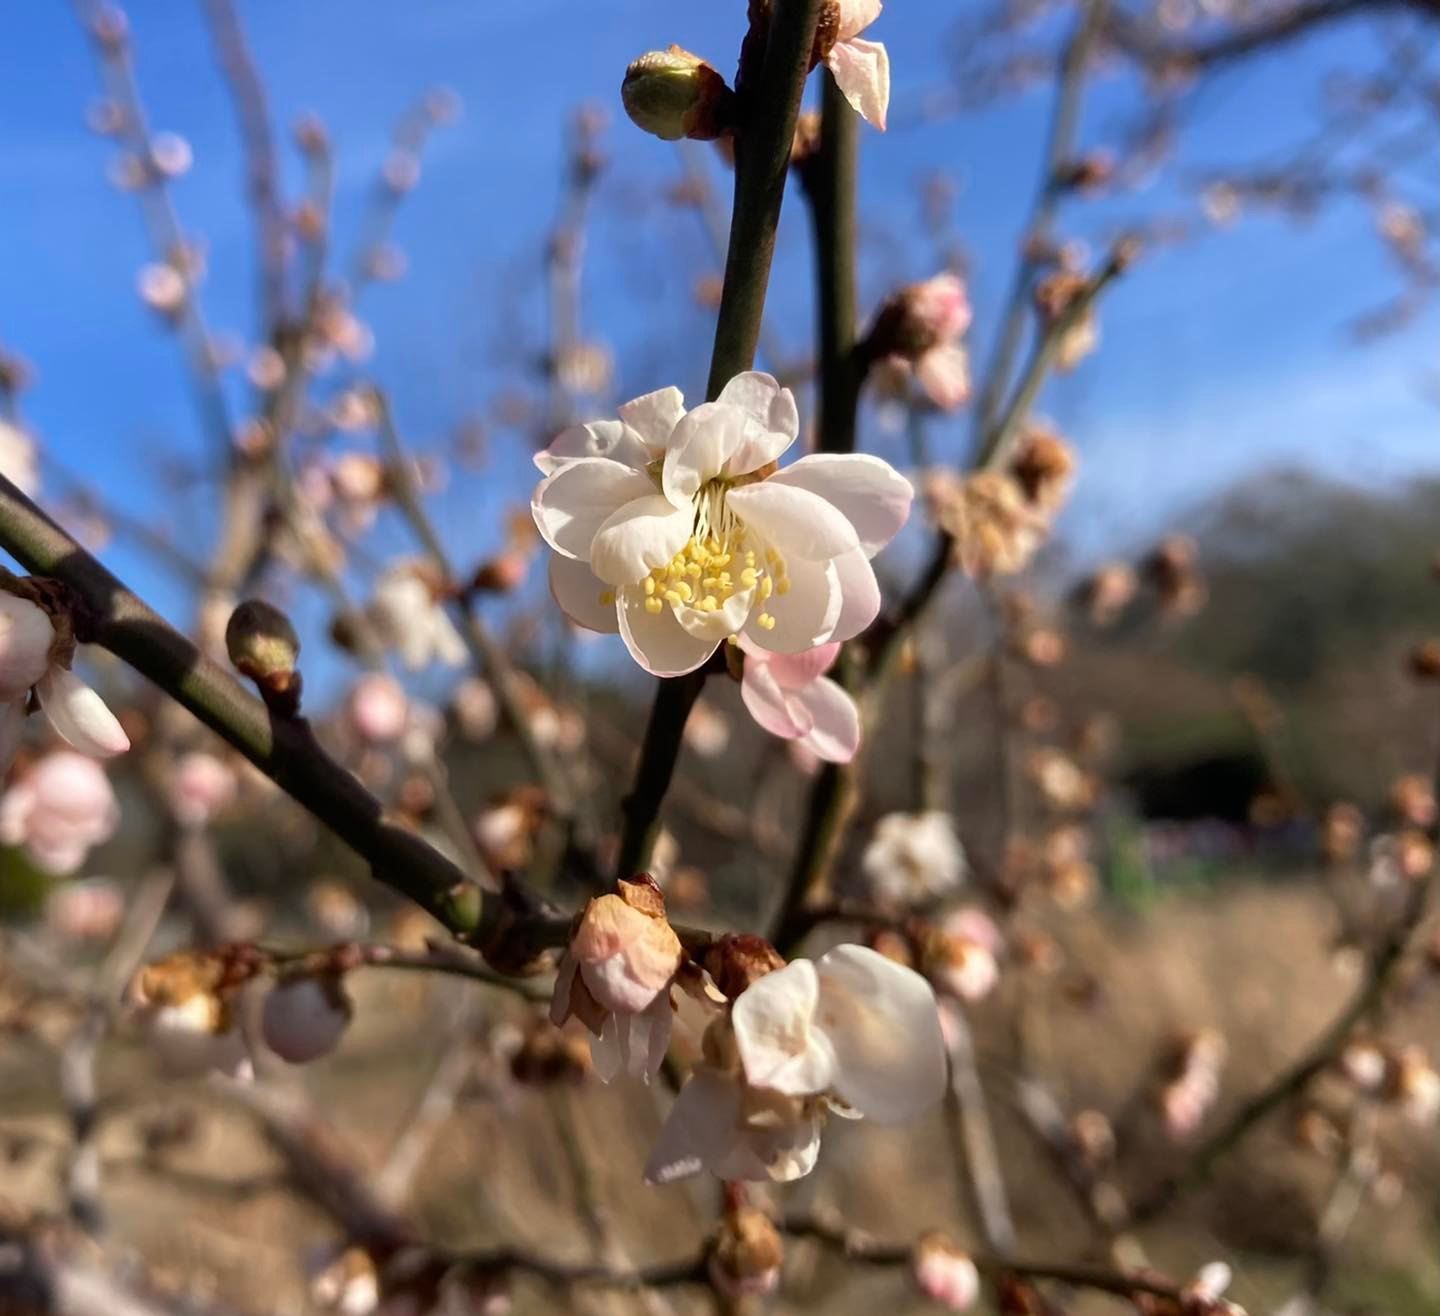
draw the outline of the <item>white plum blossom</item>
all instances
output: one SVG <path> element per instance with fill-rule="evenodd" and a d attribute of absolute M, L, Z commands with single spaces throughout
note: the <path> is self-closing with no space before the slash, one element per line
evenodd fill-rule
<path fill-rule="evenodd" d="M 914 490 L 887 462 L 864 454 L 812 454 L 781 470 L 776 463 L 800 433 L 794 396 L 768 375 L 749 371 L 730 380 L 718 399 L 686 412 L 679 389 L 665 388 L 623 405 L 618 420 L 593 422 L 564 431 L 535 461 L 545 475 L 532 497 L 533 518 L 551 550 L 550 589 L 563 611 L 583 628 L 619 634 L 637 663 L 656 676 L 677 676 L 696 669 L 728 638 L 743 636 L 769 652 L 793 654 L 859 634 L 879 612 L 880 595 L 870 559 L 893 538 L 908 517 Z"/>
<path fill-rule="evenodd" d="M 900 1124 L 939 1101 L 946 1083 L 946 1055 L 935 995 L 922 976 L 866 947 L 842 944 L 814 961 L 798 959 L 759 978 L 736 997 L 728 1022 L 718 1019 L 706 1036 L 706 1058 L 682 1090 L 660 1134 L 645 1173 L 650 1182 L 669 1182 L 706 1168 L 721 1179 L 792 1180 L 814 1168 L 825 1112 Z"/>
<path fill-rule="evenodd" d="M 949 814 L 934 810 L 915 813 L 893 813 L 880 818 L 862 855 L 861 868 L 877 899 L 901 906 L 946 895 L 964 882 L 968 869 L 965 853 Z"/>
<path fill-rule="evenodd" d="M 740 642 L 747 654 L 741 684 L 742 702 L 761 728 L 783 739 L 794 741 L 821 760 L 843 764 L 853 759 L 860 742 L 860 718 L 853 698 L 837 683 L 824 675 L 839 657 L 840 643 L 832 642 L 796 655 L 771 654 L 744 638 Z"/>
<path fill-rule="evenodd" d="M 591 1049 L 595 1072 L 605 1083 L 624 1071 L 647 1082 L 659 1069 L 669 1045 L 672 1027 L 670 988 L 681 963 L 681 943 L 666 919 L 663 896 L 652 878 L 619 881 L 617 892 L 591 899 L 580 917 L 559 966 L 550 1013 L 551 1021 L 558 1027 L 573 1015 L 593 1034 Z"/>
<path fill-rule="evenodd" d="M 57 751 L 41 758 L 12 785 L 0 801 L 0 843 L 23 846 L 32 860 L 45 871 L 58 876 L 70 875 L 81 867 L 91 848 L 111 838 L 121 818 L 118 803 L 105 771 L 93 759 L 68 751 Z"/>
<path fill-rule="evenodd" d="M 7 592 L 0 592 L 0 772 L 8 768 L 20 743 L 31 693 L 58 736 L 83 753 L 105 758 L 128 750 L 129 740 L 118 721 L 97 694 L 68 668 L 69 659 L 56 656 L 56 632 L 47 613 L 35 603 Z"/>
<path fill-rule="evenodd" d="M 367 613 L 382 643 L 395 651 L 407 670 L 418 670 L 436 662 L 449 667 L 460 667 L 468 660 L 465 644 L 424 573 L 411 563 L 399 563 L 388 568 L 379 578 Z"/>
<path fill-rule="evenodd" d="M 890 89 L 890 73 L 888 53 L 882 43 L 861 39 L 859 34 L 870 26 L 880 14 L 883 6 L 882 0 L 834 0 L 837 13 L 834 43 L 824 55 L 824 61 L 839 89 L 853 109 L 878 130 L 885 131 Z"/>

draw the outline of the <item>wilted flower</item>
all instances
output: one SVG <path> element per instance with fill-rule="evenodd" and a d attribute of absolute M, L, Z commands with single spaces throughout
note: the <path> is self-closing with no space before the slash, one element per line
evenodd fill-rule
<path fill-rule="evenodd" d="M 1073 448 L 1053 430 L 1037 423 L 1032 424 L 1021 440 L 1014 457 L 1009 464 L 1009 474 L 1017 481 L 1030 504 L 1043 512 L 1053 514 L 1063 505 L 1073 481 L 1076 462 Z"/>
<path fill-rule="evenodd" d="M 593 1034 L 592 1053 L 597 1075 L 606 1082 L 623 1070 L 646 1080 L 658 1071 L 669 1045 L 672 1023 L 670 988 L 681 962 L 681 943 L 666 919 L 664 898 L 654 881 L 643 874 L 634 880 L 619 880 L 616 893 L 591 899 L 582 912 L 559 966 L 550 1013 L 551 1021 L 558 1027 L 573 1015 Z"/>
<path fill-rule="evenodd" d="M 429 574 L 420 563 L 398 563 L 388 568 L 379 578 L 367 614 L 378 637 L 387 648 L 394 649 L 407 669 L 416 670 L 437 662 L 456 668 L 466 662 L 468 653 L 465 644 L 445 610 Z"/>
<path fill-rule="evenodd" d="M 998 981 L 999 969 L 993 945 L 963 933 L 934 929 L 924 938 L 922 968 L 926 976 L 941 989 L 965 1001 L 976 1002 L 989 995 Z"/>
<path fill-rule="evenodd" d="M 1026 770 L 1049 808 L 1061 812 L 1082 812 L 1093 807 L 1098 789 L 1095 779 L 1066 754 L 1052 746 L 1034 750 L 1027 763 Z"/>
<path fill-rule="evenodd" d="M 713 140 L 732 126 L 735 97 L 722 76 L 706 61 L 674 44 L 664 51 L 651 51 L 629 64 L 621 86 L 622 102 L 631 120 L 643 130 L 670 142 L 682 139 Z"/>
<path fill-rule="evenodd" d="M 829 0 L 822 7 L 813 60 L 824 63 L 834 78 L 837 86 L 855 112 L 878 130 L 885 131 L 890 91 L 890 70 L 887 50 L 882 43 L 861 39 L 859 34 L 870 26 L 881 14 L 883 0 Z"/>
<path fill-rule="evenodd" d="M 783 739 L 796 741 L 821 760 L 839 763 L 850 762 L 859 747 L 861 721 L 853 698 L 837 683 L 824 675 L 838 659 L 841 644 L 835 641 L 795 655 L 769 653 L 746 639 L 740 641 L 746 655 L 741 685 L 742 702 L 761 728 Z"/>
<path fill-rule="evenodd" d="M 1198 549 L 1193 539 L 1183 535 L 1169 535 L 1140 563 L 1140 574 L 1157 593 L 1162 609 L 1174 616 L 1181 617 L 1191 615 L 1203 606 L 1208 591 L 1196 563 Z"/>
<path fill-rule="evenodd" d="M 338 975 L 332 974 L 298 974 L 280 979 L 266 994 L 261 1013 L 261 1035 L 266 1045 L 284 1060 L 294 1064 L 307 1063 L 333 1051 L 352 1019 L 353 1005 Z"/>
<path fill-rule="evenodd" d="M 237 793 L 238 781 L 234 769 L 226 762 L 213 754 L 196 751 L 185 754 L 176 762 L 169 784 L 169 801 L 172 814 L 182 826 L 204 827 L 233 802 Z"/>
<path fill-rule="evenodd" d="M 1391 1058 L 1387 1086 L 1388 1094 L 1410 1121 L 1419 1124 L 1433 1123 L 1440 1112 L 1440 1075 L 1419 1047 L 1406 1047 Z"/>
<path fill-rule="evenodd" d="M 1399 776 L 1392 782 L 1389 793 L 1390 807 L 1401 822 L 1411 827 L 1426 828 L 1433 826 L 1440 815 L 1432 782 L 1424 774 L 1412 773 Z"/>
<path fill-rule="evenodd" d="M 1049 528 L 1048 518 L 1031 505 L 1017 479 L 999 471 L 980 471 L 966 477 L 936 508 L 938 526 L 953 539 L 955 558 L 966 574 L 978 579 L 1021 572 L 1044 542 Z"/>
<path fill-rule="evenodd" d="M 862 871 L 877 898 L 893 905 L 905 906 L 948 894 L 965 880 L 968 870 L 965 853 L 949 814 L 939 810 L 914 813 L 895 813 L 884 816 L 878 822 L 861 858 Z"/>
<path fill-rule="evenodd" d="M 716 400 L 686 413 L 679 390 L 670 387 L 623 405 L 619 420 L 590 423 L 564 432 L 535 461 L 546 474 L 532 498 L 535 523 L 551 549 L 551 592 L 571 620 L 590 629 L 620 633 L 634 659 L 654 675 L 673 677 L 699 668 L 723 640 L 741 634 L 773 653 L 795 653 L 860 633 L 879 611 L 879 591 L 869 559 L 893 537 L 907 518 L 912 495 L 908 482 L 880 459 L 858 454 L 805 456 L 783 471 L 775 465 L 799 433 L 794 397 L 767 375 L 751 372 L 734 377 Z"/>
<path fill-rule="evenodd" d="M 729 1021 L 717 1019 L 705 1033 L 705 1062 L 696 1068 L 671 1109 L 646 1168 L 647 1180 L 667 1183 L 706 1168 L 722 1179 L 790 1180 L 808 1174 L 815 1162 L 825 1110 L 897 1124 L 911 1118 L 941 1098 L 946 1079 L 946 1055 L 934 993 L 922 977 L 865 947 L 844 944 L 813 962 L 801 959 L 760 977 L 734 1000 Z"/>
<path fill-rule="evenodd" d="M 1165 1078 L 1157 1092 L 1157 1103 L 1167 1133 L 1176 1140 L 1188 1139 L 1198 1128 L 1219 1096 L 1220 1079 L 1228 1048 L 1223 1035 L 1212 1029 L 1203 1029 L 1180 1039 L 1172 1048 L 1164 1066 Z"/>
<path fill-rule="evenodd" d="M 1138 579 L 1133 569 L 1125 562 L 1109 562 L 1101 565 L 1079 585 L 1075 594 L 1076 603 L 1087 613 L 1092 624 L 1099 626 L 1108 625 L 1115 621 L 1133 599 L 1138 589 Z"/>
<path fill-rule="evenodd" d="M 362 739 L 374 743 L 384 743 L 396 740 L 403 734 L 408 719 L 409 705 L 404 690 L 394 678 L 382 673 L 367 673 L 359 678 L 350 692 L 348 707 L 351 724 Z"/>
<path fill-rule="evenodd" d="M 902 288 L 882 306 L 867 339 L 871 352 L 899 370 L 913 370 L 921 387 L 936 407 L 950 411 L 963 404 L 970 395 L 969 354 L 961 341 L 973 318 L 964 283 L 951 272 Z"/>
<path fill-rule="evenodd" d="M 248 973 L 214 955 L 182 952 L 140 968 L 130 985 L 126 996 L 166 1069 L 180 1076 L 198 1075 L 211 1069 L 235 1078 L 249 1078 L 253 1071 L 248 1047 L 233 1008 L 234 989 Z"/>
<path fill-rule="evenodd" d="M 93 759 L 67 751 L 57 751 L 41 758 L 13 784 L 0 801 L 0 840 L 9 845 L 22 845 L 38 866 L 54 875 L 69 875 L 82 865 L 91 848 L 111 838 L 118 826 L 121 811 L 105 771 Z"/>
<path fill-rule="evenodd" d="M 968 1311 L 978 1299 L 980 1288 L 980 1275 L 972 1258 L 939 1233 L 927 1233 L 916 1242 L 912 1262 L 912 1272 L 917 1288 L 930 1300 L 953 1311 Z"/>
<path fill-rule="evenodd" d="M 1068 371 L 1096 349 L 1099 339 L 1099 323 L 1093 297 L 1076 316 L 1072 309 L 1078 299 L 1089 294 L 1090 282 L 1085 275 L 1069 270 L 1060 270 L 1041 280 L 1035 290 L 1035 303 L 1048 330 L 1070 316 L 1069 323 L 1060 330 L 1055 352 L 1055 364 L 1059 370 Z"/>

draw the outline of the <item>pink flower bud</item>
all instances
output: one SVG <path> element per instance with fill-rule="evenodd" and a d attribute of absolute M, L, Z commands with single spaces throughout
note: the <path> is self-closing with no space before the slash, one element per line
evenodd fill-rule
<path fill-rule="evenodd" d="M 282 980 L 271 988 L 264 1001 L 261 1019 L 261 1033 L 266 1045 L 283 1059 L 293 1064 L 307 1063 L 327 1054 L 334 1049 L 351 1021 L 353 1006 L 338 977 L 333 975 L 317 976 L 304 975 Z"/>
<path fill-rule="evenodd" d="M 977 1267 L 969 1255 L 950 1244 L 942 1235 L 928 1233 L 917 1242 L 913 1258 L 913 1275 L 916 1285 L 925 1296 L 953 1311 L 965 1311 L 972 1307 L 979 1296 L 980 1279 Z"/>
<path fill-rule="evenodd" d="M 175 766 L 169 789 L 170 808 L 177 821 L 184 826 L 203 828 L 234 801 L 239 786 L 234 769 L 215 755 L 202 752 L 192 752 L 182 756 Z"/>

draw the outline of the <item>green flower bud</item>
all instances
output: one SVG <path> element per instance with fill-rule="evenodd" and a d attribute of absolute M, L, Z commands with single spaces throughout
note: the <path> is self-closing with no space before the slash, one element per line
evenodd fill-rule
<path fill-rule="evenodd" d="M 712 140 L 728 130 L 732 124 L 734 95 L 720 74 L 704 60 L 674 44 L 664 51 L 651 51 L 629 65 L 621 89 L 623 103 L 631 120 L 642 129 L 665 140 Z"/>
<path fill-rule="evenodd" d="M 225 638 L 229 659 L 241 673 L 255 682 L 266 702 L 273 709 L 293 714 L 298 708 L 301 681 L 296 666 L 300 649 L 300 641 L 289 619 L 278 609 L 263 600 L 252 599 L 241 603 L 233 612 L 227 624 Z"/>

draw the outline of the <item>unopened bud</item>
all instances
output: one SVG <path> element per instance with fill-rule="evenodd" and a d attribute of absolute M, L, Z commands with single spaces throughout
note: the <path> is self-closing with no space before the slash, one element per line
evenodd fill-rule
<path fill-rule="evenodd" d="M 767 974 L 785 966 L 785 961 L 776 949 L 762 937 L 752 934 L 733 934 L 720 937 L 705 950 L 702 963 L 714 981 L 718 990 L 731 1000 L 738 998 L 747 988 Z"/>
<path fill-rule="evenodd" d="M 225 633 L 227 652 L 236 669 L 255 682 L 267 704 L 274 711 L 293 715 L 299 707 L 301 678 L 296 666 L 300 649 L 300 641 L 289 619 L 278 609 L 263 600 L 253 599 L 241 603 L 231 615 Z"/>
<path fill-rule="evenodd" d="M 711 1281 L 718 1292 L 729 1298 L 758 1297 L 773 1293 L 778 1286 L 784 1253 L 783 1243 L 774 1222 L 762 1211 L 752 1207 L 740 1206 L 725 1214 L 708 1259 L 708 1267 Z"/>
<path fill-rule="evenodd" d="M 725 133 L 732 123 L 734 95 L 720 74 L 704 60 L 674 44 L 664 51 L 651 51 L 628 66 L 620 93 L 627 113 L 638 127 L 664 140 L 711 140 Z"/>
<path fill-rule="evenodd" d="M 277 983 L 266 996 L 261 1014 L 261 1032 L 266 1045 L 283 1059 L 293 1064 L 303 1064 L 327 1054 L 335 1048 L 352 1018 L 353 1006 L 337 975 L 312 976 L 307 974 L 290 978 Z"/>

